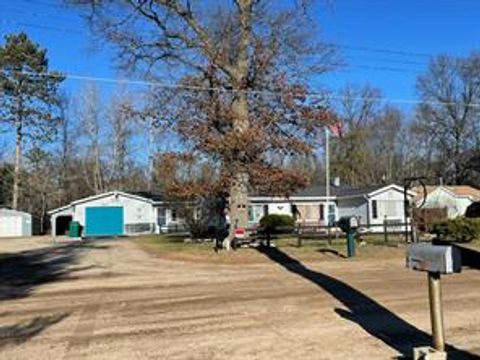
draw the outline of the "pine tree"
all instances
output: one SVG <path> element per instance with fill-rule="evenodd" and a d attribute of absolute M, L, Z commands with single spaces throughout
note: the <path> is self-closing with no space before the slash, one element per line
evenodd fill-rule
<path fill-rule="evenodd" d="M 15 134 L 15 153 L 12 198 L 12 208 L 17 209 L 19 204 L 21 163 L 23 142 L 28 137 L 30 141 L 39 143 L 53 141 L 57 128 L 60 122 L 58 89 L 65 76 L 57 72 L 50 72 L 47 57 L 47 51 L 31 41 L 25 33 L 6 35 L 5 43 L 0 49 L 0 91 L 2 98 L 2 106 L 0 110 L 0 121 L 11 127 Z"/>

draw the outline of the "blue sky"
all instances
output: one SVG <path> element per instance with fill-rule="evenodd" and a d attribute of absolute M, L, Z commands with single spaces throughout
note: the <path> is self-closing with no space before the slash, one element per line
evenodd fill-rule
<path fill-rule="evenodd" d="M 415 79 L 426 67 L 430 56 L 445 53 L 462 56 L 480 47 L 480 28 L 477 23 L 480 18 L 480 2 L 472 0 L 455 1 L 451 0 L 332 0 L 330 7 L 324 7 L 316 13 L 321 25 L 321 37 L 340 45 L 344 58 L 350 67 L 315 80 L 313 85 L 340 88 L 346 83 L 361 85 L 367 83 L 381 89 L 387 98 L 412 100 L 416 99 L 415 88 Z M 60 0 L 0 0 L 0 32 L 2 36 L 10 32 L 25 31 L 36 41 L 48 49 L 52 68 L 67 73 L 104 77 L 116 77 L 113 61 L 115 53 L 110 50 L 108 44 L 100 44 L 92 51 L 89 30 L 77 12 L 63 7 Z M 77 80 L 68 80 L 67 86 L 73 94 L 83 83 Z M 101 84 L 107 92 L 115 85 Z M 412 105 L 401 105 L 408 110 Z"/>

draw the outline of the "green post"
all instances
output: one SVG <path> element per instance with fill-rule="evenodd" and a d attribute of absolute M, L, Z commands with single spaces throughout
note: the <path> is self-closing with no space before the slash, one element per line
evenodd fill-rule
<path fill-rule="evenodd" d="M 384 220 L 383 228 L 384 232 L 384 243 L 387 244 L 388 242 L 388 233 L 387 222 L 388 221 Z"/>
<path fill-rule="evenodd" d="M 347 232 L 347 255 L 349 258 L 355 256 L 355 231 L 351 230 Z"/>

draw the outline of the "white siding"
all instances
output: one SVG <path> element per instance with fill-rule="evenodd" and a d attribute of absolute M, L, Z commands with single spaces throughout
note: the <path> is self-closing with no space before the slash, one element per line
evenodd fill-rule
<path fill-rule="evenodd" d="M 467 208 L 472 202 L 468 197 L 459 197 L 455 196 L 449 192 L 442 188 L 437 188 L 428 195 L 423 208 L 447 208 L 449 218 L 453 218 L 464 215 Z"/>
<path fill-rule="evenodd" d="M 30 214 L 18 211 L 6 209 L 0 209 L 0 237 L 11 237 L 32 236 L 32 218 Z"/>
<path fill-rule="evenodd" d="M 370 224 L 383 224 L 385 220 L 397 220 L 402 223 L 405 222 L 404 205 L 404 196 L 403 192 L 396 189 L 389 189 L 369 198 Z M 375 219 L 373 216 L 373 208 L 372 201 L 376 201 L 377 205 L 377 216 Z"/>
<path fill-rule="evenodd" d="M 124 225 L 141 224 L 151 224 L 156 223 L 155 211 L 153 206 L 148 202 L 133 198 L 120 194 L 115 195 L 113 194 L 108 196 L 80 203 L 73 206 L 73 220 L 78 221 L 83 226 L 85 226 L 85 209 L 88 207 L 119 206 L 124 208 Z"/>
<path fill-rule="evenodd" d="M 268 204 L 268 213 L 271 214 L 288 215 L 292 215 L 291 204 L 289 203 L 270 203 L 272 204 Z"/>

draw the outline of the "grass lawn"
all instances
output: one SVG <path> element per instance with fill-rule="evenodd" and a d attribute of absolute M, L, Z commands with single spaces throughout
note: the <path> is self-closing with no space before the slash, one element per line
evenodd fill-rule
<path fill-rule="evenodd" d="M 357 246 L 355 259 L 346 259 L 346 243 L 344 238 L 333 240 L 330 245 L 326 240 L 303 240 L 302 246 L 298 247 L 297 237 L 284 236 L 271 241 L 275 246 L 296 259 L 304 261 L 324 261 L 339 260 L 348 261 L 375 258 L 382 258 L 403 257 L 405 252 L 404 246 L 400 239 L 389 239 L 387 246 L 383 242 L 383 237 L 364 237 L 365 242 Z M 213 263 L 259 263 L 267 261 L 265 257 L 254 248 L 244 248 L 228 252 L 224 251 L 214 252 L 213 242 L 185 242 L 183 236 L 169 235 L 150 235 L 136 238 L 132 240 L 141 248 L 154 256 L 177 260 Z"/>

